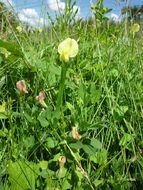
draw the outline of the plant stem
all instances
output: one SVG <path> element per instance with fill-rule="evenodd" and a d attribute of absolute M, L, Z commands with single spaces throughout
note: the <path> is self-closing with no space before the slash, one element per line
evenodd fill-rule
<path fill-rule="evenodd" d="M 56 108 L 58 110 L 62 108 L 63 100 L 63 95 L 65 86 L 66 74 L 67 69 L 64 64 L 62 67 L 61 73 L 61 77 L 60 82 L 58 95 L 57 99 Z"/>

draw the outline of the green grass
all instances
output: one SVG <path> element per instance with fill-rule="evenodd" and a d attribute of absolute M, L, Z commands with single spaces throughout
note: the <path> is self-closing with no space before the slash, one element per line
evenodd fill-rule
<path fill-rule="evenodd" d="M 130 24 L 126 26 L 126 21 L 119 25 L 111 24 L 101 20 L 98 24 L 86 22 L 82 23 L 78 21 L 72 27 L 62 23 L 40 33 L 27 34 L 24 32 L 20 34 L 13 28 L 12 32 L 7 38 L 7 44 L 0 40 L 0 46 L 6 48 L 11 54 L 7 59 L 1 51 L 0 57 L 0 103 L 6 102 L 5 111 L 0 106 L 0 190 L 62 190 L 71 189 L 75 190 L 106 189 L 124 190 L 129 189 L 141 189 L 143 186 L 143 131 L 142 127 L 143 123 L 143 57 L 142 38 L 143 32 L 141 27 L 140 31 L 133 36 L 130 30 Z M 79 45 L 79 52 L 76 58 L 70 59 L 70 63 L 64 63 L 67 69 L 62 109 L 57 109 L 56 104 L 59 90 L 62 64 L 60 61 L 57 50 L 59 43 L 68 37 L 73 38 L 77 40 Z M 25 80 L 29 94 L 21 94 L 16 87 L 16 83 L 20 80 Z M 44 91 L 46 95 L 45 101 L 47 108 L 42 107 L 42 105 L 35 100 L 40 91 Z M 77 127 L 78 131 L 81 136 L 80 140 L 74 140 L 71 134 L 72 127 Z M 59 160 L 60 156 L 66 156 L 66 162 L 64 166 L 60 167 Z"/>

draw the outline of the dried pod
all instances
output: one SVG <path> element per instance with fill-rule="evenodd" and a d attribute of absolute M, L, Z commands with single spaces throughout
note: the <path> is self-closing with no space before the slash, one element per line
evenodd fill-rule
<path fill-rule="evenodd" d="M 66 157 L 65 156 L 61 156 L 59 159 L 59 165 L 60 167 L 64 167 L 64 166 L 66 162 Z"/>
<path fill-rule="evenodd" d="M 131 158 L 131 162 L 135 162 L 137 158 L 136 156 L 132 156 Z"/>
<path fill-rule="evenodd" d="M 78 132 L 76 127 L 72 127 L 72 133 L 71 131 L 73 139 L 79 140 L 81 137 L 81 136 Z"/>

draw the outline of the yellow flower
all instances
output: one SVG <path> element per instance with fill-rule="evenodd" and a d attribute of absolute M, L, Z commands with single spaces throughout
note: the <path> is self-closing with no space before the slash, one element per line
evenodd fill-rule
<path fill-rule="evenodd" d="M 9 54 L 10 56 L 11 54 L 6 48 L 0 47 L 0 53 L 4 55 L 6 59 L 7 57 L 8 59 Z"/>
<path fill-rule="evenodd" d="M 22 29 L 23 30 L 21 26 L 17 26 L 16 29 L 19 33 L 22 33 Z"/>
<path fill-rule="evenodd" d="M 107 10 L 107 8 L 105 7 L 103 7 L 103 11 L 106 12 Z"/>
<path fill-rule="evenodd" d="M 78 52 L 78 45 L 76 40 L 69 38 L 65 39 L 64 41 L 59 44 L 58 48 L 58 52 L 60 55 L 60 59 L 63 61 L 68 62 L 70 57 L 71 58 L 72 58 L 76 56 Z"/>
<path fill-rule="evenodd" d="M 35 30 L 39 33 L 42 33 L 42 29 L 39 27 Z"/>
<path fill-rule="evenodd" d="M 140 25 L 136 23 L 134 23 L 131 27 L 131 32 L 136 33 L 140 30 Z"/>
<path fill-rule="evenodd" d="M 5 107 L 6 109 L 6 104 L 5 100 L 2 104 L 1 106 L 0 104 L 0 113 L 5 113 L 6 111 Z"/>

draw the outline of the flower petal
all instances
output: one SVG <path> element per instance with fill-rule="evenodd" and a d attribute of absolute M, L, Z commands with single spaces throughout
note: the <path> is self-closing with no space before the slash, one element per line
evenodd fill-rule
<path fill-rule="evenodd" d="M 78 52 L 78 46 L 77 42 L 73 39 L 71 39 L 70 44 L 70 53 L 69 53 L 71 58 L 76 56 Z"/>
<path fill-rule="evenodd" d="M 69 38 L 67 38 L 67 39 L 60 43 L 58 47 L 58 53 L 61 54 L 62 54 L 64 50 L 70 51 L 69 50 L 69 43 L 71 39 Z"/>
<path fill-rule="evenodd" d="M 78 51 L 78 45 L 76 41 L 76 40 L 69 38 L 66 39 L 62 42 L 59 44 L 58 48 L 58 52 L 60 55 L 60 59 L 65 61 L 66 62 L 70 61 L 69 60 L 69 58 L 75 57 L 77 55 Z"/>
<path fill-rule="evenodd" d="M 27 94 L 28 93 L 26 85 L 24 80 L 21 80 L 17 82 L 16 85 L 17 89 L 22 93 Z"/>
<path fill-rule="evenodd" d="M 140 25 L 136 23 L 135 23 L 131 26 L 131 30 L 133 33 L 137 33 L 140 29 Z"/>

